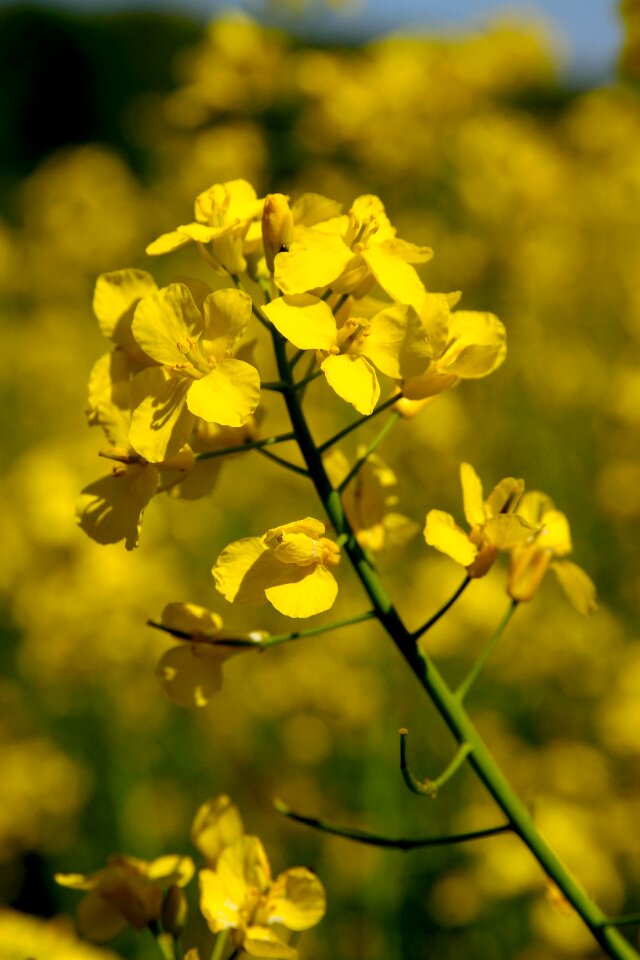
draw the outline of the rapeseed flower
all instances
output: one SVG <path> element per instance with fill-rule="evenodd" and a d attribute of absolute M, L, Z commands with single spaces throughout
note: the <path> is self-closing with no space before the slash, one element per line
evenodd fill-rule
<path fill-rule="evenodd" d="M 597 607 L 595 585 L 586 572 L 576 564 L 563 558 L 573 551 L 569 526 L 566 516 L 555 508 L 552 499 L 538 491 L 532 491 L 524 496 L 516 511 L 530 526 L 532 531 L 526 542 L 520 542 L 512 546 L 507 592 L 516 601 L 528 601 L 534 596 L 547 570 L 552 569 L 563 591 L 571 603 L 580 613 L 592 613 Z"/>
<path fill-rule="evenodd" d="M 225 646 L 224 640 L 241 640 L 254 643 L 258 646 L 266 634 L 258 631 L 242 636 L 224 631 L 222 617 L 196 604 L 174 602 L 166 605 L 161 615 L 161 625 L 183 642 L 168 650 L 160 660 L 156 672 L 162 688 L 170 700 L 179 706 L 189 707 L 206 705 L 213 694 L 222 687 L 222 664 L 230 657 L 251 647 L 231 644 Z"/>
<path fill-rule="evenodd" d="M 462 462 L 460 470 L 465 517 L 471 529 L 468 534 L 457 525 L 453 516 L 441 510 L 431 510 L 427 515 L 424 533 L 426 543 L 446 554 L 466 568 L 469 576 L 475 579 L 484 576 L 492 565 L 499 551 L 505 551 L 526 540 L 533 530 L 525 518 L 514 513 L 524 488 L 524 481 L 511 478 L 504 479 L 496 485 L 485 502 L 481 481 L 471 465 Z"/>
<path fill-rule="evenodd" d="M 129 925 L 139 931 L 147 927 L 150 922 L 158 920 L 161 914 L 164 891 L 174 885 L 185 886 L 193 876 L 195 869 L 192 858 L 176 855 L 165 855 L 151 862 L 124 855 L 113 855 L 108 858 L 107 866 L 91 875 L 71 874 L 57 874 L 55 878 L 60 885 L 87 892 L 78 909 L 78 924 L 81 933 L 96 942 L 103 942 L 112 938 Z"/>
<path fill-rule="evenodd" d="M 135 311 L 132 328 L 136 343 L 160 365 L 144 369 L 133 378 L 131 385 L 133 410 L 129 440 L 136 451 L 151 462 L 159 462 L 176 453 L 187 441 L 199 416 L 205 421 L 238 428 L 248 421 L 258 404 L 260 395 L 260 378 L 254 366 L 231 355 L 244 333 L 251 314 L 251 300 L 246 294 L 234 289 L 217 290 L 205 297 L 200 311 L 189 288 L 183 283 L 174 283 L 140 301 Z"/>
<path fill-rule="evenodd" d="M 325 525 L 312 517 L 271 528 L 261 537 L 245 538 L 230 544 L 221 552 L 212 570 L 217 590 L 231 602 L 258 604 L 269 601 L 276 610 L 292 618 L 308 617 L 329 609 L 335 601 L 338 585 L 330 569 L 340 562 L 339 546 L 324 536 Z"/>
<path fill-rule="evenodd" d="M 274 278 L 276 286 L 285 294 L 294 295 L 329 286 L 337 293 L 350 294 L 358 298 L 365 296 L 377 282 L 394 302 L 418 306 L 425 294 L 424 285 L 411 264 L 426 262 L 433 256 L 431 248 L 418 246 L 398 238 L 380 199 L 373 195 L 363 195 L 355 200 L 348 214 L 297 227 L 289 249 L 275 256 Z"/>
<path fill-rule="evenodd" d="M 211 930 L 216 933 L 231 929 L 234 947 L 253 956 L 297 960 L 298 951 L 288 944 L 289 933 L 307 930 L 319 922 L 326 911 L 326 895 L 322 884 L 313 872 L 304 866 L 291 868 L 273 878 L 269 861 L 261 841 L 258 837 L 245 834 L 239 812 L 227 796 L 220 796 L 204 804 L 197 812 L 192 829 L 193 840 L 206 857 L 209 866 L 199 872 L 200 900 L 201 910 Z"/>
<path fill-rule="evenodd" d="M 197 196 L 195 202 L 195 219 L 190 223 L 179 226 L 173 231 L 163 234 L 145 249 L 148 255 L 162 255 L 194 242 L 208 245 L 209 263 L 220 273 L 240 274 L 246 270 L 245 252 L 249 249 L 259 249 L 261 233 L 262 200 L 258 199 L 254 189 L 246 180 L 239 179 L 220 184 L 215 184 Z"/>
<path fill-rule="evenodd" d="M 358 542 L 364 548 L 376 553 L 387 547 L 402 546 L 418 531 L 418 524 L 393 509 L 399 500 L 395 492 L 397 479 L 390 467 L 375 453 L 369 455 L 356 475 L 343 491 L 342 498 L 344 510 Z M 325 468 L 332 483 L 337 486 L 348 473 L 350 468 L 347 459 L 341 451 L 334 447 L 324 458 Z M 357 451 L 358 458 L 364 455 L 366 447 L 362 444 Z"/>
<path fill-rule="evenodd" d="M 459 294 L 428 293 L 417 309 L 433 350 L 433 359 L 429 367 L 418 375 L 406 377 L 402 385 L 403 396 L 409 401 L 425 401 L 454 386 L 462 379 L 475 379 L 485 377 L 497 369 L 506 358 L 506 331 L 501 321 L 493 313 L 478 311 L 452 311 L 451 307 L 458 301 Z M 409 412 L 412 406 L 406 403 L 400 407 L 401 412 Z"/>
<path fill-rule="evenodd" d="M 264 313 L 282 335 L 298 348 L 316 350 L 320 367 L 332 389 L 343 399 L 350 403 L 362 414 L 371 414 L 379 398 L 380 390 L 376 369 L 395 379 L 417 375 L 428 367 L 432 353 L 425 330 L 417 313 L 411 306 L 392 304 L 368 318 L 351 317 L 339 323 L 326 302 L 310 294 L 280 296 L 264 307 Z"/>

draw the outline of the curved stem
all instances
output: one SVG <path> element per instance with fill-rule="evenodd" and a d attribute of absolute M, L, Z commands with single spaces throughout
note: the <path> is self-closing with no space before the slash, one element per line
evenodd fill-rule
<path fill-rule="evenodd" d="M 455 696 L 461 701 L 463 700 L 478 677 L 495 646 L 513 615 L 518 605 L 518 601 L 512 600 L 505 615 L 495 631 L 474 663 L 469 672 L 455 691 Z"/>
<path fill-rule="evenodd" d="M 453 758 L 439 777 L 434 780 L 426 778 L 419 780 L 413 774 L 408 763 L 406 748 L 408 731 L 405 727 L 399 731 L 400 739 L 400 769 L 406 784 L 412 792 L 435 799 L 439 791 L 455 774 L 462 765 L 472 749 L 471 745 L 467 743 L 460 744 Z"/>
<path fill-rule="evenodd" d="M 513 828 L 532 853 L 544 871 L 554 882 L 588 927 L 596 940 L 609 956 L 618 960 L 640 960 L 640 955 L 615 927 L 605 926 L 606 918 L 601 910 L 591 899 L 540 834 L 524 804 L 513 790 L 485 744 L 459 698 L 455 695 L 427 654 L 417 646 L 415 639 L 405 626 L 380 580 L 354 536 L 344 512 L 338 492 L 332 487 L 322 462 L 321 452 L 355 426 L 348 428 L 318 448 L 315 444 L 295 392 L 291 390 L 283 394 L 293 429 L 316 490 L 337 533 L 347 535 L 344 548 L 382 624 L 400 653 L 432 701 L 457 742 L 471 744 L 468 761 Z M 285 383 L 293 383 L 285 351 L 285 340 L 273 329 L 272 334 L 280 379 Z M 379 407 L 372 416 L 396 400 L 396 395 Z"/>
<path fill-rule="evenodd" d="M 257 452 L 263 456 L 273 461 L 279 465 L 297 474 L 308 478 L 309 474 L 306 468 L 294 464 L 262 447 L 257 447 Z"/>
<path fill-rule="evenodd" d="M 292 431 L 285 433 L 258 440 L 252 441 L 237 445 L 199 453 L 195 455 L 196 461 L 219 458 L 225 456 L 235 453 L 243 452 L 277 444 L 283 442 L 296 439 L 295 435 Z"/>
<path fill-rule="evenodd" d="M 351 828 L 338 825 L 331 822 L 303 815 L 290 810 L 286 804 L 279 800 L 274 800 L 274 806 L 279 813 L 287 818 L 324 832 L 357 842 L 373 846 L 405 850 L 427 847 L 451 845 L 485 838 L 509 832 L 512 830 L 510 824 L 503 824 L 496 827 L 465 833 L 435 837 L 413 838 L 389 838 L 367 831 L 356 828 Z"/>
<path fill-rule="evenodd" d="M 361 417 L 340 431 L 335 435 L 317 447 L 319 452 L 323 453 L 332 446 L 348 434 L 387 409 L 403 397 L 401 393 L 396 393 L 376 407 L 370 414 Z"/>
<path fill-rule="evenodd" d="M 472 578 L 467 575 L 454 593 L 436 613 L 421 627 L 411 634 L 412 640 L 417 640 L 440 620 L 443 615 L 448 611 L 462 594 L 470 583 Z"/>
<path fill-rule="evenodd" d="M 213 949 L 210 960 L 221 960 L 222 957 L 229 938 L 230 929 L 223 929 L 216 936 Z"/>
<path fill-rule="evenodd" d="M 346 476 L 340 483 L 337 488 L 338 492 L 342 493 L 346 488 L 349 483 L 357 474 L 364 465 L 371 455 L 395 425 L 400 418 L 400 413 L 394 412 L 377 435 L 367 448 L 363 454 L 353 465 Z"/>
<path fill-rule="evenodd" d="M 287 642 L 315 635 L 327 633 L 340 628 L 357 624 L 377 617 L 376 610 L 369 610 L 361 614 L 348 618 L 342 620 L 297 631 L 286 634 L 269 636 L 260 642 L 260 647 L 264 649 Z"/>

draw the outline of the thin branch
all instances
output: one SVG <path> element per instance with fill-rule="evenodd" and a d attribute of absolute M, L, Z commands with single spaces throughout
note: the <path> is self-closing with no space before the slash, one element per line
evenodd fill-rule
<path fill-rule="evenodd" d="M 419 780 L 415 777 L 408 765 L 406 744 L 408 733 L 406 727 L 399 730 L 400 740 L 400 769 L 406 784 L 412 792 L 435 799 L 439 791 L 456 773 L 472 750 L 472 746 L 468 743 L 464 743 L 459 746 L 454 756 L 443 772 L 437 779 L 433 780 L 426 778 Z"/>
<path fill-rule="evenodd" d="M 297 364 L 307 351 L 301 348 L 302 349 L 298 349 L 289 362 L 290 369 L 293 370 Z"/>
<path fill-rule="evenodd" d="M 518 601 L 513 600 L 510 604 L 504 617 L 478 657 L 469 672 L 455 691 L 455 697 L 462 702 L 479 675 L 490 655 L 513 615 L 518 605 Z"/>
<path fill-rule="evenodd" d="M 309 478 L 309 471 L 304 467 L 299 466 L 277 455 L 262 447 L 257 448 L 257 452 L 263 456 L 273 461 L 283 467 L 297 474 Z"/>
<path fill-rule="evenodd" d="M 291 440 L 295 440 L 295 433 L 291 431 L 289 432 L 254 441 L 249 441 L 237 445 L 199 453 L 195 455 L 196 461 L 219 458 L 227 455 L 265 447 L 277 444 Z"/>
<path fill-rule="evenodd" d="M 252 312 L 254 315 L 262 324 L 267 330 L 271 331 L 273 328 L 271 323 L 261 309 L 251 297 L 252 308 Z M 241 280 L 237 274 L 230 274 L 232 280 L 236 288 L 242 292 L 247 293 Z"/>
<path fill-rule="evenodd" d="M 338 492 L 342 493 L 346 488 L 349 483 L 356 475 L 364 465 L 371 455 L 385 438 L 400 418 L 399 412 L 394 412 L 375 438 L 368 446 L 363 454 L 354 464 L 346 476 L 340 483 L 337 488 Z"/>
<path fill-rule="evenodd" d="M 513 828 L 508 823 L 478 831 L 434 837 L 410 838 L 394 838 L 382 836 L 368 831 L 341 826 L 327 821 L 302 815 L 293 811 L 280 800 L 274 800 L 274 806 L 277 812 L 289 819 L 306 825 L 323 832 L 361 843 L 373 846 L 397 849 L 405 851 L 422 847 L 430 847 L 450 845 L 472 841 L 510 832 Z"/>
<path fill-rule="evenodd" d="M 288 387 L 279 381 L 269 381 L 265 382 L 263 381 L 260 385 L 261 389 L 283 393 Z"/>
<path fill-rule="evenodd" d="M 377 615 L 374 609 L 368 611 L 350 618 L 285 634 L 267 637 L 261 642 L 260 646 L 264 649 L 287 642 L 315 635 L 327 633 L 338 629 L 363 622 L 371 619 L 375 619 Z"/>
<path fill-rule="evenodd" d="M 618 926 L 635 925 L 640 924 L 640 913 L 611 918 L 607 918 L 602 922 L 601 926 L 605 927 L 612 926 Z"/>
<path fill-rule="evenodd" d="M 349 425 L 332 437 L 317 447 L 318 453 L 323 453 L 332 446 L 348 434 L 387 409 L 403 397 L 401 393 L 396 393 L 381 404 L 369 414 L 363 416 Z"/>
<path fill-rule="evenodd" d="M 298 390 L 302 389 L 314 380 L 323 374 L 323 372 L 320 368 L 306 375 L 300 380 L 295 384 L 295 389 Z"/>
<path fill-rule="evenodd" d="M 471 581 L 472 577 L 466 576 L 454 593 L 438 611 L 421 627 L 410 635 L 413 640 L 417 640 L 440 620 L 440 619 L 453 605 L 462 594 Z"/>

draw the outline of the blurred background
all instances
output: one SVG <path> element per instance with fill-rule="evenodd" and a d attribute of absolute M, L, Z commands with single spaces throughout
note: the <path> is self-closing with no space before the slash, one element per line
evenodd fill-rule
<path fill-rule="evenodd" d="M 400 236 L 434 247 L 435 259 L 422 271 L 429 290 L 463 290 L 463 307 L 495 311 L 508 326 L 509 356 L 497 374 L 445 394 L 413 421 L 400 424 L 379 452 L 398 476 L 399 509 L 422 527 L 428 508 L 449 509 L 461 519 L 458 462 L 473 462 L 488 488 L 509 474 L 549 493 L 571 520 L 575 558 L 596 580 L 602 605 L 591 619 L 579 617 L 550 582 L 519 612 L 474 694 L 472 714 L 548 838 L 607 912 L 637 910 L 640 904 L 640 529 L 640 10 L 637 2 L 531 3 L 517 11 L 477 2 L 248 3 L 223 10 L 213 3 L 51 2 L 34 6 L 0 4 L 0 297 L 3 338 L 0 405 L 4 428 L 2 608 L 0 898 L 42 917 L 74 912 L 77 896 L 52 884 L 53 871 L 92 871 L 114 850 L 144 857 L 189 850 L 189 824 L 196 807 L 213 793 L 229 792 L 243 811 L 247 831 L 261 833 L 276 871 L 297 863 L 313 865 L 328 888 L 329 914 L 300 944 L 308 960 L 388 960 L 431 955 L 448 960 L 565 960 L 599 955 L 581 924 L 554 905 L 538 868 L 516 841 L 504 836 L 468 847 L 399 853 L 356 847 L 281 820 L 270 805 L 277 795 L 299 810 L 392 835 L 421 835 L 494 825 L 493 805 L 469 773 L 461 773 L 434 802 L 408 793 L 398 771 L 397 729 L 407 725 L 416 774 L 436 776 L 451 754 L 450 739 L 382 633 L 368 624 L 228 663 L 223 691 L 202 711 L 183 711 L 166 701 L 153 672 L 169 641 L 143 625 L 170 601 L 188 600 L 216 609 L 231 628 L 287 630 L 275 612 L 233 609 L 215 594 L 209 568 L 227 541 L 319 510 L 303 481 L 250 454 L 225 464 L 212 497 L 192 503 L 159 496 L 148 509 L 139 550 L 97 546 L 74 525 L 74 503 L 81 488 L 104 472 L 96 455 L 104 441 L 85 426 L 86 382 L 92 363 L 108 348 L 90 308 L 96 274 L 128 266 L 151 270 L 159 282 L 202 270 L 191 250 L 153 262 L 142 251 L 154 236 L 190 219 L 193 197 L 211 184 L 244 176 L 260 193 L 318 191 L 347 204 L 361 193 L 379 193 Z M 429 648 L 448 677 L 460 677 L 504 612 L 505 569 L 498 563 L 429 635 Z M 417 626 L 446 599 L 461 579 L 455 564 L 427 549 L 420 534 L 404 551 L 380 555 L 382 573 L 408 622 Z M 351 421 L 350 411 L 318 381 L 308 391 L 319 436 Z M 341 569 L 341 595 L 327 621 L 362 610 L 365 603 L 349 570 Z M 113 945 L 120 956 L 139 960 L 155 955 L 152 939 L 126 932 Z M 267 405 L 263 434 L 284 428 L 276 401 Z"/>

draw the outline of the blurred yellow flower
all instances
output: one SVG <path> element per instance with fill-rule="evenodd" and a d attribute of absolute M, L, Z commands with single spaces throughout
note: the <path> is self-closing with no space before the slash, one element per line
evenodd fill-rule
<path fill-rule="evenodd" d="M 501 365 L 506 355 L 506 331 L 501 321 L 492 313 L 476 311 L 451 311 L 450 307 L 457 302 L 458 294 L 427 293 L 418 310 L 433 349 L 433 362 L 422 374 L 405 378 L 402 388 L 405 399 L 418 401 L 430 398 L 458 383 L 460 379 L 476 379 L 489 375 Z"/>
<path fill-rule="evenodd" d="M 133 409 L 129 439 L 133 448 L 150 462 L 159 462 L 176 453 L 186 443 L 198 417 L 206 421 L 233 427 L 243 426 L 254 412 L 260 397 L 260 378 L 254 366 L 230 355 L 244 334 L 251 314 L 251 300 L 245 293 L 232 289 L 218 290 L 205 297 L 201 313 L 189 288 L 184 283 L 175 283 L 140 301 L 135 312 L 132 328 L 134 337 L 141 348 L 162 366 L 146 368 L 133 377 L 131 388 Z"/>
<path fill-rule="evenodd" d="M 108 858 L 106 867 L 90 875 L 72 874 L 57 874 L 55 878 L 59 885 L 88 892 L 78 907 L 78 923 L 81 934 L 100 943 L 111 939 L 127 926 L 141 931 L 152 921 L 159 919 L 162 909 L 163 891 L 174 885 L 185 886 L 193 876 L 195 869 L 192 858 L 175 855 L 165 855 L 151 862 L 123 855 L 114 855 Z"/>
<path fill-rule="evenodd" d="M 268 600 L 280 613 L 293 618 L 305 618 L 327 610 L 332 606 L 337 595 L 338 585 L 330 569 L 340 562 L 339 546 L 324 536 L 324 524 L 313 518 L 306 518 L 270 529 L 261 537 L 245 538 L 228 545 L 220 554 L 212 570 L 217 590 L 231 602 L 259 604 Z"/>
<path fill-rule="evenodd" d="M 245 180 L 239 179 L 220 184 L 215 184 L 197 196 L 195 202 L 195 220 L 159 237 L 146 248 L 147 255 L 165 254 L 193 242 L 208 244 L 213 266 L 217 266 L 219 273 L 241 274 L 247 269 L 242 249 L 249 243 L 255 248 L 259 243 L 261 236 L 261 226 L 259 219 L 262 214 L 263 201 L 258 199 L 254 188 Z"/>
<path fill-rule="evenodd" d="M 484 576 L 492 565 L 499 551 L 505 551 L 526 540 L 531 533 L 532 527 L 525 518 L 514 513 L 524 488 L 524 481 L 508 477 L 499 482 L 484 502 L 481 481 L 471 465 L 463 462 L 460 469 L 465 517 L 471 529 L 468 535 L 461 529 L 450 514 L 439 510 L 431 510 L 427 515 L 424 533 L 426 543 L 446 554 L 466 568 L 469 576 L 475 578 Z"/>
<path fill-rule="evenodd" d="M 296 960 L 299 952 L 288 944 L 289 932 L 299 932 L 315 926 L 323 917 L 326 909 L 326 898 L 323 886 L 314 873 L 305 867 L 290 868 L 274 878 L 262 843 L 258 837 L 245 835 L 239 813 L 227 796 L 220 796 L 203 805 L 197 813 L 192 830 L 193 840 L 207 858 L 208 868 L 201 870 L 199 876 L 201 910 L 211 930 L 217 933 L 223 930 L 232 930 L 234 946 L 254 956 Z"/>
<path fill-rule="evenodd" d="M 563 591 L 573 606 L 581 613 L 590 613 L 597 609 L 595 585 L 587 573 L 574 563 L 557 557 L 564 557 L 573 551 L 569 526 L 566 516 L 555 508 L 551 498 L 538 491 L 532 491 L 524 496 L 517 508 L 517 512 L 530 526 L 533 531 L 526 543 L 519 543 L 512 546 L 507 590 L 510 596 L 517 601 L 528 601 L 534 596 L 547 570 L 551 567 Z"/>
<path fill-rule="evenodd" d="M 114 953 L 80 942 L 75 936 L 69 923 L 62 918 L 47 920 L 8 909 L 1 909 L 0 914 L 0 960 L 24 960 L 29 957 L 45 960 L 119 960 Z"/>
<path fill-rule="evenodd" d="M 371 413 L 379 399 L 380 388 L 375 368 L 394 379 L 415 376 L 429 366 L 432 352 L 425 330 L 416 311 L 410 306 L 394 304 L 374 314 L 370 319 L 350 317 L 339 324 L 327 302 L 309 294 L 278 297 L 262 309 L 279 332 L 298 348 L 316 350 L 320 367 L 333 390 L 364 415 Z"/>
<path fill-rule="evenodd" d="M 205 706 L 211 697 L 222 685 L 222 665 L 229 657 L 248 649 L 252 641 L 258 646 L 267 633 L 257 631 L 244 635 L 224 631 L 222 618 L 203 607 L 189 603 L 172 602 L 166 605 L 161 615 L 161 625 L 185 642 L 168 650 L 160 660 L 156 672 L 163 690 L 172 702 L 182 707 Z M 246 645 L 223 645 L 224 640 L 246 641 Z"/>
<path fill-rule="evenodd" d="M 397 478 L 389 466 L 377 454 L 370 454 L 356 475 L 342 493 L 342 500 L 346 515 L 359 543 L 363 548 L 377 552 L 387 547 L 404 546 L 419 529 L 417 523 L 392 509 L 399 500 L 394 491 L 397 485 Z M 333 447 L 323 459 L 330 481 L 336 486 L 348 474 L 350 467 L 348 460 L 339 449 Z M 358 458 L 364 455 L 366 447 L 362 444 L 357 451 Z"/>

